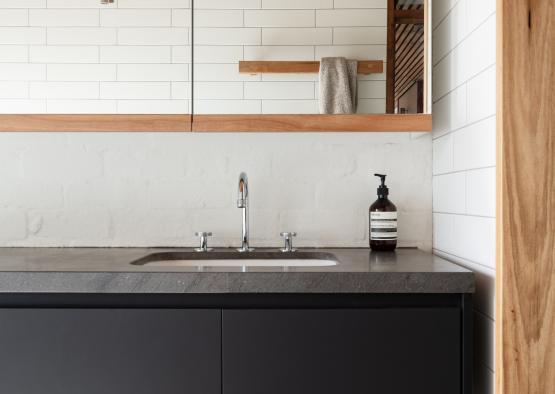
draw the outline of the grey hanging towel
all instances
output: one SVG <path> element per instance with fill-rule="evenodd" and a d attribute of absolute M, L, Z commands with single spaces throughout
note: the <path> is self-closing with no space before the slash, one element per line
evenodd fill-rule
<path fill-rule="evenodd" d="M 340 57 L 322 58 L 320 63 L 319 82 L 320 88 L 319 105 L 321 114 L 351 114 L 356 113 L 357 107 L 357 74 L 358 62 L 355 60 L 350 60 Z"/>

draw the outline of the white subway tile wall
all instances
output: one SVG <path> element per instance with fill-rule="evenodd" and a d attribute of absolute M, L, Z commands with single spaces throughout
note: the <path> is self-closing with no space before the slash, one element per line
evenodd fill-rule
<path fill-rule="evenodd" d="M 195 101 L 194 112 L 200 114 L 238 114 L 243 113 L 266 114 L 281 114 L 318 113 L 318 75 L 285 74 L 239 75 L 238 70 L 239 60 L 294 61 L 319 60 L 323 57 L 340 56 L 362 60 L 386 60 L 386 44 L 387 0 L 236 0 L 230 1 L 196 0 L 194 14 Z M 365 76 L 359 75 L 359 113 L 385 113 L 385 73 Z"/>
<path fill-rule="evenodd" d="M 476 362 L 475 394 L 494 394 L 494 354 L 495 256 L 495 226 L 496 96 L 496 33 L 495 0 L 441 0 L 433 3 L 433 108 L 434 120 L 433 143 L 433 247 L 435 252 L 471 269 L 476 273 L 477 289 L 475 304 L 476 346 L 475 356 Z"/>
<path fill-rule="evenodd" d="M 114 4 L 104 5 L 98 0 L 0 0 L 0 113 L 108 113 L 131 114 L 147 113 L 182 114 L 191 112 L 191 66 L 191 0 L 116 0 Z M 13 81 L 21 81 L 17 86 Z"/>

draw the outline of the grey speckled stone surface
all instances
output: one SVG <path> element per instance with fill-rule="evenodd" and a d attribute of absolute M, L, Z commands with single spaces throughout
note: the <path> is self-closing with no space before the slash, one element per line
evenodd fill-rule
<path fill-rule="evenodd" d="M 303 249 L 303 251 L 331 253 L 337 261 L 337 265 L 321 267 L 249 267 L 245 273 L 239 267 L 204 267 L 201 272 L 199 267 L 151 267 L 147 265 L 134 265 L 130 263 L 152 253 L 190 251 L 192 249 L 163 249 L 121 248 L 103 249 L 72 248 L 64 249 L 36 248 L 0 248 L 0 293 L 181 293 L 204 294 L 227 293 L 473 293 L 475 288 L 474 273 L 434 255 L 413 249 L 399 249 L 394 253 L 375 253 L 365 249 Z M 261 249 L 256 252 L 264 254 L 265 250 Z"/>

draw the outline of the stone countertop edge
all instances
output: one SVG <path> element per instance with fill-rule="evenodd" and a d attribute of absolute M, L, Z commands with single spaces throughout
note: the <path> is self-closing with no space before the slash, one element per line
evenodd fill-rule
<path fill-rule="evenodd" d="M 413 249 L 401 249 L 396 254 L 382 255 L 370 254 L 373 260 L 369 261 L 368 249 L 312 249 L 334 254 L 338 261 L 337 266 L 312 268 L 307 270 L 233 272 L 219 271 L 211 272 L 147 270 L 130 266 L 130 262 L 154 252 L 185 250 L 191 249 L 84 249 L 0 248 L 0 294 L 40 293 L 49 294 L 96 294 L 238 294 L 242 293 L 259 294 L 281 293 L 332 294 L 400 294 L 415 293 L 446 294 L 475 293 L 475 273 L 432 254 Z"/>

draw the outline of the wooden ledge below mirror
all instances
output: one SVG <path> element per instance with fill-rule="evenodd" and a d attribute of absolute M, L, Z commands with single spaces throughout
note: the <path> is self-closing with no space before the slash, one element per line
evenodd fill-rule
<path fill-rule="evenodd" d="M 0 115 L 0 132 L 7 132 L 190 132 L 192 122 L 191 115 L 134 115 L 112 114 L 35 114 L 31 115 L 25 114 L 23 115 Z"/>
<path fill-rule="evenodd" d="M 0 132 L 352 132 L 427 132 L 432 130 L 432 114 L 405 115 L 377 114 L 367 115 L 193 115 L 109 115 L 104 114 L 70 115 L 34 114 L 32 115 L 0 115 Z"/>
<path fill-rule="evenodd" d="M 370 115 L 194 115 L 192 128 L 193 132 L 405 132 L 416 131 L 423 132 L 432 131 L 432 115 L 428 114 L 408 115 L 374 114 Z"/>

